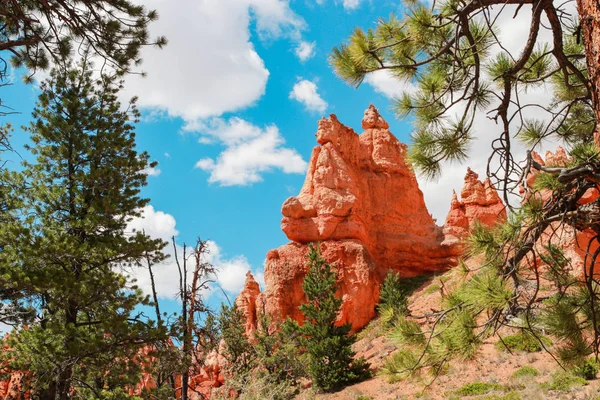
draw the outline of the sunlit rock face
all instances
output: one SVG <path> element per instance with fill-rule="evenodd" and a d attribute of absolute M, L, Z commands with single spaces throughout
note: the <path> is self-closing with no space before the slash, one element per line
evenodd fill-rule
<path fill-rule="evenodd" d="M 458 243 L 467 237 L 471 229 L 475 223 L 480 223 L 486 226 L 491 227 L 506 220 L 506 208 L 500 197 L 488 178 L 483 181 L 479 180 L 477 174 L 467 167 L 467 172 L 464 179 L 464 185 L 461 192 L 461 201 L 454 191 L 451 202 L 450 210 L 447 216 L 443 231 L 446 236 L 446 243 Z"/>
<path fill-rule="evenodd" d="M 256 281 L 250 271 L 247 271 L 244 287 L 235 300 L 235 305 L 242 313 L 246 321 L 245 329 L 251 338 L 251 335 L 256 329 L 258 325 L 259 306 L 261 302 L 256 300 L 261 296 L 259 284 Z"/>
<path fill-rule="evenodd" d="M 301 321 L 301 313 L 297 307 L 305 301 L 302 286 L 306 270 L 306 257 L 309 242 L 320 243 L 323 255 L 335 268 L 338 274 L 339 295 L 343 300 L 342 310 L 337 318 L 339 323 L 350 322 L 354 331 L 364 326 L 374 317 L 379 294 L 379 285 L 389 270 L 394 270 L 405 276 L 412 276 L 428 272 L 444 270 L 455 264 L 459 249 L 453 244 L 445 244 L 442 229 L 436 225 L 426 207 L 414 173 L 407 159 L 407 147 L 390 132 L 388 125 L 372 104 L 365 112 L 362 122 L 363 133 L 358 135 L 350 128 L 340 123 L 335 115 L 319 121 L 316 136 L 318 144 L 313 150 L 304 184 L 299 194 L 286 200 L 282 208 L 282 230 L 292 242 L 269 252 L 266 259 L 265 278 L 266 288 L 263 294 L 266 311 L 278 318 L 289 317 Z"/>

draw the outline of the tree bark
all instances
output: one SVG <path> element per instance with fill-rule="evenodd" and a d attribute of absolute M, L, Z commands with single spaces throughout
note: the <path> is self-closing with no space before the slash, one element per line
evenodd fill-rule
<path fill-rule="evenodd" d="M 592 101 L 597 123 L 600 121 L 600 25 L 600 6 L 596 0 L 577 0 L 577 7 L 580 18 L 581 30 L 581 35 L 585 48 L 586 59 L 588 71 L 588 88 L 592 97 Z M 594 134 L 594 140 L 597 146 L 600 147 L 600 133 L 597 125 Z"/>

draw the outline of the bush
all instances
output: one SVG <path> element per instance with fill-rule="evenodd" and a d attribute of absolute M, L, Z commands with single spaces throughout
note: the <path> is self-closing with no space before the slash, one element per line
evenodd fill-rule
<path fill-rule="evenodd" d="M 545 346 L 549 346 L 553 343 L 547 337 L 540 335 L 535 336 L 531 333 L 527 331 L 523 331 L 520 333 L 504 337 L 495 344 L 495 347 L 499 350 L 510 351 L 533 352 L 537 352 L 542 350 L 540 339 Z"/>
<path fill-rule="evenodd" d="M 460 388 L 454 392 L 456 395 L 463 396 L 471 396 L 482 395 L 488 393 L 492 391 L 503 390 L 503 386 L 499 384 L 495 383 L 478 382 L 474 382 L 465 385 Z"/>
<path fill-rule="evenodd" d="M 575 387 L 586 386 L 588 383 L 584 378 L 567 373 L 563 372 L 560 372 L 553 375 L 550 381 L 543 384 L 542 383 L 542 387 L 550 390 L 561 391 L 568 391 Z"/>
<path fill-rule="evenodd" d="M 592 380 L 596 379 L 596 376 L 599 370 L 597 362 L 593 358 L 589 358 L 582 364 L 575 367 L 573 371 L 574 374 L 587 380 Z"/>
<path fill-rule="evenodd" d="M 530 366 L 523 366 L 517 370 L 512 374 L 512 378 L 530 377 L 534 377 L 539 375 L 539 371 L 535 368 Z"/>
<path fill-rule="evenodd" d="M 405 315 L 408 311 L 408 297 L 430 277 L 427 275 L 423 275 L 407 278 L 403 278 L 398 274 L 390 270 L 380 288 L 380 299 L 378 308 L 380 312 L 384 309 L 392 309 L 394 318 L 390 318 L 390 322 L 400 315 Z"/>
<path fill-rule="evenodd" d="M 409 350 L 401 350 L 386 359 L 381 370 L 381 374 L 387 377 L 388 383 L 394 383 L 400 381 L 406 377 L 418 374 L 421 370 L 419 368 L 415 369 L 418 365 L 418 361 L 419 355 Z"/>

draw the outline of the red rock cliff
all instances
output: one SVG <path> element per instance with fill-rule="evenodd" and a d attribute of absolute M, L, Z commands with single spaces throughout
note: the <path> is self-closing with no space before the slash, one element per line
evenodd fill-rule
<path fill-rule="evenodd" d="M 505 206 L 488 178 L 486 178 L 483 182 L 478 179 L 478 175 L 468 167 L 464 180 L 464 184 L 461 194 L 461 202 L 454 191 L 453 195 L 451 205 L 444 227 L 447 243 L 455 243 L 465 238 L 468 234 L 474 223 L 479 222 L 487 226 L 492 226 L 499 222 L 506 220 L 506 211 Z"/>
<path fill-rule="evenodd" d="M 367 324 L 374 315 L 379 293 L 379 285 L 388 270 L 392 269 L 408 277 L 426 272 L 443 270 L 454 264 L 457 251 L 455 246 L 442 244 L 444 237 L 441 227 L 436 226 L 426 207 L 414 173 L 406 158 L 407 147 L 396 139 L 373 105 L 366 110 L 362 121 L 363 133 L 359 135 L 339 122 L 335 115 L 319 121 L 316 137 L 319 145 L 313 149 L 305 182 L 298 196 L 287 198 L 282 207 L 282 229 L 292 242 L 268 253 L 265 271 L 265 293 L 266 311 L 277 317 L 302 319 L 298 307 L 304 300 L 302 284 L 306 271 L 306 256 L 309 242 L 320 242 L 324 257 L 336 268 L 338 275 L 339 295 L 343 300 L 342 310 L 338 319 L 339 323 L 351 322 L 354 331 Z"/>

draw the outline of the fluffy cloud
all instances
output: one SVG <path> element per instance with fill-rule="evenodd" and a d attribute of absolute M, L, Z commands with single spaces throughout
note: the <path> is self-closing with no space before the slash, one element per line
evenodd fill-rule
<path fill-rule="evenodd" d="M 171 238 L 179 233 L 175 227 L 176 223 L 175 218 L 169 214 L 156 210 L 150 205 L 143 208 L 141 217 L 135 218 L 128 224 L 127 232 L 142 231 L 154 238 L 159 238 L 170 243 L 163 251 L 170 256 L 166 261 L 152 267 L 156 285 L 157 293 L 160 298 L 174 298 L 177 294 L 179 287 L 179 274 L 175 260 L 173 247 L 171 243 Z M 211 290 L 205 294 L 206 298 L 214 292 L 222 290 L 229 296 L 236 296 L 243 287 L 246 272 L 252 269 L 248 261 L 242 254 L 228 259 L 223 254 L 219 246 L 213 241 L 208 241 L 208 251 L 202 261 L 211 263 L 217 270 L 216 275 L 210 278 L 215 282 L 211 286 Z M 141 267 L 133 267 L 126 270 L 132 277 L 137 280 L 136 284 L 147 294 L 151 294 L 151 282 L 148 269 L 145 265 Z M 253 271 L 257 281 L 264 282 L 262 271 Z M 182 263 L 183 249 L 178 245 L 178 256 Z M 189 275 L 190 282 L 192 271 L 188 271 Z"/>
<path fill-rule="evenodd" d="M 251 105 L 264 94 L 269 73 L 250 40 L 249 25 L 253 18 L 260 37 L 266 40 L 285 36 L 299 41 L 301 29 L 305 27 L 305 22 L 290 9 L 288 1 L 282 0 L 179 0 L 175 2 L 160 0 L 144 0 L 143 4 L 149 8 L 158 9 L 160 19 L 151 25 L 152 35 L 165 35 L 170 43 L 162 50 L 147 48 L 143 50 L 144 63 L 141 68 L 148 74 L 145 78 L 136 76 L 128 77 L 126 96 L 138 95 L 140 107 L 152 110 L 163 110 L 171 116 L 181 117 L 188 122 L 237 110 Z"/>
<path fill-rule="evenodd" d="M 314 82 L 303 79 L 300 80 L 294 85 L 292 90 L 289 95 L 290 98 L 296 100 L 305 106 L 306 110 L 313 112 L 324 113 L 328 104 L 320 96 L 317 91 L 318 90 L 317 86 Z"/>
<path fill-rule="evenodd" d="M 344 9 L 348 11 L 353 10 L 359 7 L 362 0 L 335 0 L 336 5 L 337 4 L 341 3 L 343 5 Z M 325 3 L 325 0 L 315 0 L 317 4 L 321 5 Z"/>
<path fill-rule="evenodd" d="M 353 10 L 359 7 L 361 0 L 343 0 L 343 5 L 346 10 Z"/>
<path fill-rule="evenodd" d="M 141 171 L 143 173 L 149 176 L 158 176 L 160 175 L 162 171 L 160 169 L 156 168 L 149 167 Z"/>
<path fill-rule="evenodd" d="M 415 90 L 415 86 L 409 82 L 400 80 L 392 75 L 388 70 L 380 70 L 369 74 L 365 77 L 364 82 L 372 86 L 374 90 L 390 99 L 393 99 L 400 96 L 404 91 L 412 92 Z"/>
<path fill-rule="evenodd" d="M 239 118 L 232 118 L 226 122 L 219 119 L 212 121 L 210 126 L 204 130 L 204 135 L 201 139 L 205 144 L 216 141 L 225 146 L 225 150 L 215 160 L 208 158 L 203 158 L 196 163 L 196 167 L 210 173 L 209 183 L 218 183 L 223 186 L 242 185 L 248 185 L 262 180 L 262 174 L 275 169 L 279 169 L 286 173 L 304 173 L 308 165 L 295 150 L 284 147 L 285 141 L 276 126 L 272 125 L 262 129 Z"/>
<path fill-rule="evenodd" d="M 315 55 L 315 51 L 316 43 L 312 42 L 300 41 L 298 45 L 294 50 L 296 55 L 302 63 L 311 58 Z"/>

